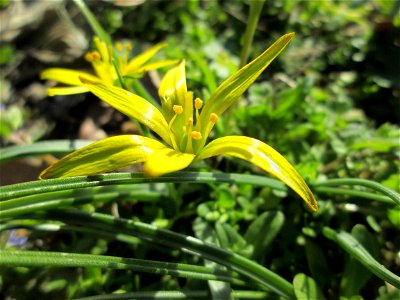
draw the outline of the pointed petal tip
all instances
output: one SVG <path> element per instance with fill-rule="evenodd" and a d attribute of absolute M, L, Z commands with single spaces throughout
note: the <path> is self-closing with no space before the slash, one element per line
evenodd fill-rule
<path fill-rule="evenodd" d="M 313 213 L 317 212 L 319 208 L 318 205 L 317 201 L 314 198 L 313 196 L 312 201 L 307 202 L 308 207 L 310 208 Z"/>

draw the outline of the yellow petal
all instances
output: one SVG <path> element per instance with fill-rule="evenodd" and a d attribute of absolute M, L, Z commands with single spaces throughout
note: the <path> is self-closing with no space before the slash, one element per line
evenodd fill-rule
<path fill-rule="evenodd" d="M 187 90 L 185 70 L 185 61 L 183 60 L 180 64 L 170 69 L 163 78 L 160 84 L 159 91 L 159 95 L 161 100 L 164 113 L 166 117 L 167 121 L 170 121 L 174 115 L 174 113 L 172 109 L 173 105 L 179 105 L 184 107 L 185 111 L 189 111 L 192 113 L 193 108 L 185 106 L 185 102 Z"/>
<path fill-rule="evenodd" d="M 94 94 L 102 100 L 129 117 L 137 120 L 148 127 L 155 132 L 167 143 L 171 146 L 171 133 L 165 118 L 159 110 L 149 102 L 143 98 L 121 88 L 113 86 L 107 86 L 103 84 L 94 84 L 84 80 L 85 82 L 84 86 L 86 87 Z"/>
<path fill-rule="evenodd" d="M 124 74 L 134 73 L 156 54 L 158 51 L 166 46 L 166 43 L 160 43 L 143 52 L 139 55 L 130 60 L 125 70 L 124 69 Z"/>
<path fill-rule="evenodd" d="M 196 159 L 199 160 L 218 155 L 231 155 L 248 161 L 280 179 L 302 197 L 312 211 L 317 211 L 318 205 L 311 191 L 305 181 L 288 161 L 280 154 L 270 146 L 256 139 L 243 136 L 227 136 L 214 140 L 207 145 L 206 145 Z"/>
<path fill-rule="evenodd" d="M 71 87 L 61 87 L 51 88 L 47 89 L 47 94 L 50 96 L 64 95 L 68 95 L 84 93 L 89 91 L 86 87 L 82 86 L 75 86 Z"/>
<path fill-rule="evenodd" d="M 207 126 L 210 115 L 214 113 L 219 116 L 239 98 L 258 77 L 268 66 L 286 47 L 294 36 L 294 33 L 290 33 L 283 36 L 279 39 L 263 53 L 255 59 L 237 71 L 222 83 L 206 102 L 200 115 L 200 122 L 202 125 L 201 132 L 204 137 L 208 136 L 211 127 Z"/>
<path fill-rule="evenodd" d="M 134 72 L 141 73 L 146 72 L 150 70 L 153 70 L 165 67 L 174 64 L 176 64 L 180 61 L 178 60 L 163 60 L 158 62 L 150 63 L 146 64 L 141 67 L 136 71 Z"/>
<path fill-rule="evenodd" d="M 160 176 L 164 174 L 181 170 L 185 168 L 190 165 L 196 155 L 192 154 L 179 152 L 170 148 L 165 147 L 165 148 L 153 152 L 148 158 L 143 167 L 145 173 L 149 176 Z"/>
<path fill-rule="evenodd" d="M 66 177 L 85 175 L 97 174 L 114 170 L 127 166 L 145 161 L 150 154 L 154 151 L 166 147 L 156 140 L 136 135 L 122 135 L 104 139 L 93 143 L 69 154 L 46 169 L 40 174 L 39 178 L 44 179 Z"/>
<path fill-rule="evenodd" d="M 56 68 L 45 69 L 41 74 L 41 79 L 46 80 L 53 80 L 64 84 L 76 86 L 82 86 L 82 84 L 79 78 L 79 77 L 83 77 L 86 78 L 91 81 L 95 82 L 99 82 L 100 80 L 99 78 L 95 76 L 85 72 L 82 72 L 68 69 Z"/>

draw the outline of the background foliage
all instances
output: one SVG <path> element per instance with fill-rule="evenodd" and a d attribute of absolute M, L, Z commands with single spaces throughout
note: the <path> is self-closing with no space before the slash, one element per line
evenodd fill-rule
<path fill-rule="evenodd" d="M 390 202 L 365 200 L 358 194 L 352 195 L 318 187 L 318 183 L 331 178 L 369 179 L 399 191 L 400 43 L 399 1 L 304 1 L 268 1 L 263 7 L 251 51 L 253 59 L 283 33 L 296 32 L 296 37 L 286 51 L 275 61 L 216 129 L 214 135 L 240 134 L 255 137 L 270 144 L 292 162 L 315 190 L 320 209 L 316 214 L 307 213 L 298 197 L 286 190 L 248 183 L 144 183 L 133 187 L 126 185 L 117 187 L 119 196 L 102 203 L 86 202 L 78 207 L 82 211 L 103 213 L 151 224 L 210 242 L 260 263 L 294 284 L 296 297 L 301 300 L 312 295 L 334 299 L 395 299 L 400 297 L 397 289 L 374 275 L 334 242 L 336 237 L 328 228 L 349 232 L 383 265 L 396 274 L 400 274 L 400 209 Z M 67 139 L 98 139 L 104 136 L 137 131 L 126 118 L 103 104 L 90 94 L 51 98 L 45 96 L 46 83 L 38 80 L 39 71 L 49 67 L 85 68 L 84 53 L 90 46 L 93 32 L 73 3 L 66 1 L 11 2 L 3 1 L 1 15 L 3 21 L 0 52 L 1 75 L 0 132 L 2 146 L 27 145 L 40 140 Z M 88 1 L 88 5 L 114 40 L 130 39 L 135 54 L 160 41 L 167 41 L 168 46 L 160 55 L 169 58 L 187 58 L 188 86 L 204 99 L 238 67 L 249 7 L 248 3 L 240 1 L 148 1 L 134 6 L 122 7 L 109 2 Z M 75 298 L 107 293 L 163 290 L 216 291 L 214 283 L 165 275 L 137 273 L 131 270 L 100 269 L 95 267 L 50 269 L 42 268 L 1 268 L 0 292 L 9 299 L 38 298 Z M 127 243 L 109 236 L 99 237 L 80 230 L 51 229 L 44 227 L 31 230 L 9 231 L 10 221 L 1 235 L 2 247 L 92 254 L 204 265 L 203 258 L 134 238 Z M 37 158 L 14 161 L 1 165 L 2 185 L 35 179 L 40 170 L 55 158 L 47 155 Z M 237 173 L 262 173 L 246 163 L 228 158 L 219 158 L 198 166 L 194 170 L 214 170 Z M 142 81 L 154 95 L 162 73 L 153 72 Z M 33 219 L 15 219 L 15 224 L 31 229 L 39 224 Z M 110 187 L 99 187 L 94 190 L 81 192 L 93 195 L 116 191 Z M 32 20 L 19 21 L 11 16 L 31 12 Z M 306 281 L 309 286 L 318 286 L 315 291 L 301 291 Z M 258 288 L 254 285 L 232 289 L 251 290 Z M 50 224 L 64 224 L 65 220 L 55 218 Z M 261 299 L 268 294 L 253 294 Z M 207 260 L 205 266 L 216 267 Z"/>

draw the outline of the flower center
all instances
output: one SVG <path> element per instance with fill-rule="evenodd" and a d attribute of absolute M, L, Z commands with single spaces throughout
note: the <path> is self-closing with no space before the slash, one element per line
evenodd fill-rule
<path fill-rule="evenodd" d="M 193 101 L 192 93 L 188 92 L 186 95 L 185 105 L 172 105 L 172 110 L 173 114 L 169 121 L 169 127 L 173 135 L 173 146 L 176 150 L 187 153 L 193 153 L 195 154 L 199 152 L 201 145 L 206 144 L 202 140 L 208 137 L 201 135 L 205 128 L 209 132 L 218 120 L 217 114 L 211 113 L 207 124 L 200 124 L 200 111 L 203 105 L 203 101 L 199 98 L 197 98 Z M 164 97 L 162 101 L 168 101 L 169 99 Z"/>

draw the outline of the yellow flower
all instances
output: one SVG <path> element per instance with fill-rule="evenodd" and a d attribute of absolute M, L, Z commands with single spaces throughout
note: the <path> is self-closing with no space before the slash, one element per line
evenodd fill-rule
<path fill-rule="evenodd" d="M 219 155 L 231 155 L 245 160 L 272 174 L 284 182 L 305 200 L 311 210 L 316 211 L 318 206 L 311 191 L 303 179 L 286 159 L 274 149 L 263 142 L 253 138 L 244 136 L 228 136 L 216 139 L 206 144 L 207 137 L 221 114 L 241 96 L 262 72 L 290 42 L 295 34 L 291 33 L 283 36 L 257 58 L 236 72 L 223 82 L 205 103 L 199 98 L 194 98 L 193 93 L 187 90 L 184 61 L 167 72 L 160 85 L 159 91 L 162 107 L 161 111 L 144 99 L 123 89 L 113 86 L 108 86 L 82 78 L 83 85 L 94 94 L 121 112 L 147 126 L 163 140 L 165 144 L 154 139 L 137 135 L 124 135 L 106 138 L 74 152 L 66 156 L 42 172 L 40 179 L 94 174 L 113 170 L 133 164 L 144 162 L 144 172 L 150 176 L 157 176 L 184 169 L 193 162 Z"/>
<path fill-rule="evenodd" d="M 129 60 L 129 53 L 132 48 L 130 43 L 123 44 L 120 42 L 116 43 L 115 48 L 110 48 L 101 40 L 96 36 L 93 41 L 97 49 L 86 53 L 85 60 L 91 63 L 95 73 L 95 75 L 85 72 L 68 69 L 58 68 L 52 68 L 44 70 L 41 74 L 41 79 L 53 80 L 66 85 L 65 87 L 56 87 L 48 89 L 48 96 L 78 94 L 88 92 L 88 88 L 84 86 L 79 78 L 85 78 L 93 82 L 101 82 L 107 85 L 114 85 L 118 79 L 118 74 L 113 62 L 113 51 L 115 55 L 114 60 L 122 76 L 130 77 L 140 77 L 144 72 L 177 63 L 179 61 L 173 60 L 166 60 L 150 63 L 147 62 L 160 50 L 167 45 L 164 43 L 160 43 L 154 46 L 133 58 Z"/>

